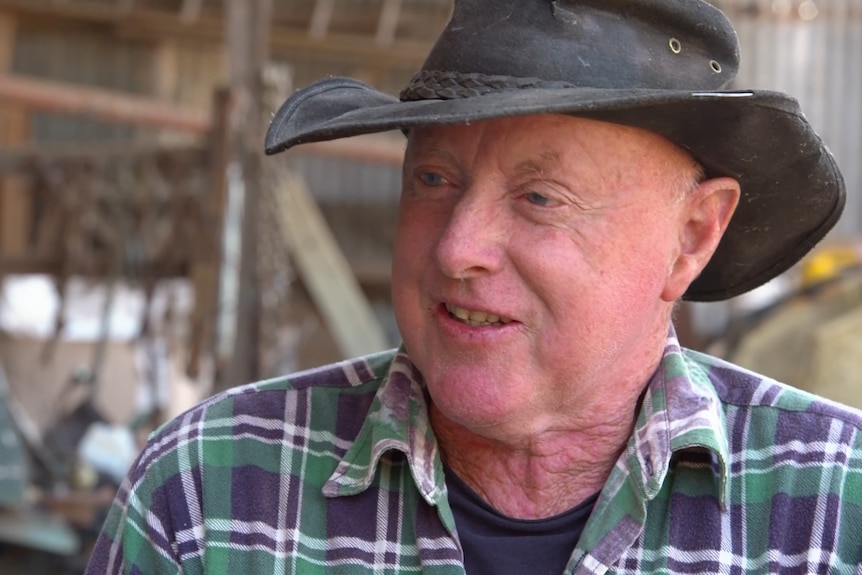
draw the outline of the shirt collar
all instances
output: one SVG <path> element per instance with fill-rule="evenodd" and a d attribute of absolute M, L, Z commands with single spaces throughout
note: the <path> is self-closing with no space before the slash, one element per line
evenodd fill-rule
<path fill-rule="evenodd" d="M 417 487 L 426 501 L 431 505 L 437 505 L 445 494 L 445 483 L 437 441 L 431 428 L 424 382 L 421 374 L 409 358 L 403 346 L 397 350 L 386 375 L 374 398 L 366 418 L 355 440 L 323 488 L 323 494 L 330 497 L 356 494 L 368 488 L 373 480 L 380 457 L 388 450 L 401 451 L 406 457 Z"/>
<path fill-rule="evenodd" d="M 724 415 L 717 393 L 711 384 L 705 367 L 686 356 L 681 349 L 674 329 L 671 324 L 662 359 L 645 392 L 634 430 L 624 457 L 633 479 L 639 480 L 644 495 L 648 500 L 656 496 L 665 480 L 674 454 L 683 459 L 697 452 L 710 454 L 716 476 L 716 492 L 723 508 L 728 500 L 728 462 L 729 450 Z M 437 505 L 446 492 L 442 466 L 437 441 L 431 429 L 424 383 L 421 375 L 402 346 L 396 353 L 356 439 L 324 487 L 324 494 L 331 497 L 356 494 L 368 488 L 373 480 L 380 457 L 391 448 L 406 455 L 416 485 L 425 500 L 432 505 Z"/>
<path fill-rule="evenodd" d="M 716 494 L 723 508 L 729 499 L 728 468 L 729 449 L 725 418 L 721 402 L 709 378 L 708 369 L 681 349 L 674 329 L 671 324 L 662 360 L 647 387 L 627 452 L 628 468 L 635 477 L 639 477 L 645 497 L 650 500 L 657 495 L 665 480 L 673 459 L 698 458 L 703 460 L 703 453 L 707 454 L 715 475 Z"/>

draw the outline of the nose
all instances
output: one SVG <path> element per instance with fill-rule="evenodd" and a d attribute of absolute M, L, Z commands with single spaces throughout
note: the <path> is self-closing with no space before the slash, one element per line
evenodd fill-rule
<path fill-rule="evenodd" d="M 437 243 L 435 251 L 435 259 L 439 268 L 445 275 L 457 279 L 469 279 L 493 273 L 499 269 L 502 259 L 505 234 L 502 210 L 492 199 L 470 192 L 464 194 L 454 206 L 450 213 L 444 230 Z"/>

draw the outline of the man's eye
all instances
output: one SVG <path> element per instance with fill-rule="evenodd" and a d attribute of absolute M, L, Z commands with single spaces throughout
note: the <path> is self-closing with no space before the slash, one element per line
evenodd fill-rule
<path fill-rule="evenodd" d="M 445 183 L 445 179 L 440 175 L 436 173 L 430 172 L 421 172 L 418 176 L 422 183 L 427 186 L 432 187 L 443 185 Z"/>
<path fill-rule="evenodd" d="M 539 193 L 531 191 L 526 193 L 525 196 L 528 202 L 535 205 L 545 207 L 549 206 L 551 202 L 550 198 Z"/>

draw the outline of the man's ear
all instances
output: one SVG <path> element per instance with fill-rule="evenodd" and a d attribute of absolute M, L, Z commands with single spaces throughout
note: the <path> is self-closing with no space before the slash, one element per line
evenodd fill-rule
<path fill-rule="evenodd" d="M 666 301 L 671 302 L 679 299 L 709 261 L 728 225 L 738 203 L 740 195 L 740 188 L 737 181 L 727 176 L 703 181 L 699 184 L 684 197 L 680 217 L 679 253 L 670 270 L 662 297 Z"/>

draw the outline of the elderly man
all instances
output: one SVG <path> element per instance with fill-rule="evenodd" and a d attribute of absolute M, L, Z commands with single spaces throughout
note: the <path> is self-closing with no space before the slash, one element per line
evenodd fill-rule
<path fill-rule="evenodd" d="M 738 60 L 735 34 L 721 12 L 698 0 L 461 0 L 425 65 L 397 100 L 350 79 L 330 78 L 294 94 L 274 117 L 266 143 L 271 154 L 300 143 L 392 129 L 408 135 L 393 270 L 393 305 L 404 343 L 401 349 L 231 391 L 204 402 L 155 433 L 124 483 L 94 553 L 88 573 L 423 573 L 452 574 L 772 572 L 847 573 L 862 570 L 862 415 L 704 355 L 680 349 L 671 322 L 675 301 L 724 299 L 758 286 L 790 267 L 833 226 L 844 204 L 843 180 L 830 154 L 789 97 L 775 93 L 721 90 L 734 76 Z"/>

